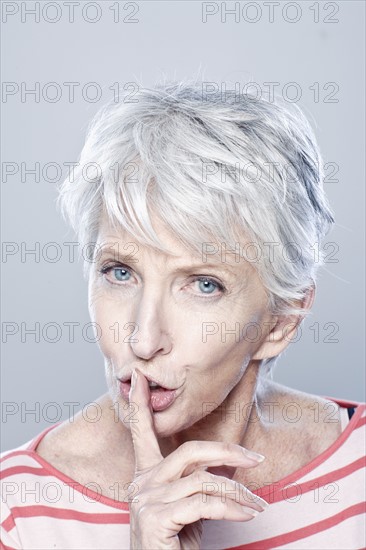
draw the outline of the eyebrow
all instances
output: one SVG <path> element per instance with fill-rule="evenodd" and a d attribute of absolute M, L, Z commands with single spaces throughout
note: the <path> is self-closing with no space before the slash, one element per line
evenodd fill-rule
<path fill-rule="evenodd" d="M 218 271 L 220 271 L 226 273 L 230 275 L 234 275 L 234 273 L 231 269 L 223 267 L 223 266 L 217 263 L 204 263 L 200 264 L 192 264 L 188 266 L 177 266 L 173 271 L 174 274 L 180 272 L 189 272 L 199 270 L 203 270 L 206 268 L 212 268 Z"/>
<path fill-rule="evenodd" d="M 233 270 L 228 267 L 224 267 L 221 263 L 203 263 L 194 264 L 178 266 L 174 267 L 172 273 L 175 274 L 180 272 L 187 273 L 197 270 L 203 270 L 206 268 L 211 268 L 216 270 L 227 274 L 232 276 L 237 274 Z M 115 260 L 118 260 L 122 263 L 138 263 L 138 258 L 133 256 L 133 252 L 127 254 L 124 252 L 119 252 L 119 246 L 116 250 L 113 246 L 101 246 L 98 250 L 97 255 L 99 259 L 106 255 L 111 254 Z"/>
<path fill-rule="evenodd" d="M 116 250 L 113 246 L 104 246 L 98 247 L 96 254 L 98 261 L 102 257 L 108 255 L 112 255 L 114 259 L 123 262 L 138 263 L 138 258 L 133 257 L 135 252 L 133 250 L 129 253 L 121 252 L 119 250 L 119 245 Z M 133 245 L 136 243 L 131 243 Z M 127 249 L 131 247 L 126 247 Z"/>

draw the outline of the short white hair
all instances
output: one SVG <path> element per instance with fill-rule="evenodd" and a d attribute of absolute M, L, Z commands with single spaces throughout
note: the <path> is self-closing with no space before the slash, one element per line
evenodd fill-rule
<path fill-rule="evenodd" d="M 141 87 L 133 94 L 122 91 L 119 102 L 110 102 L 99 111 L 90 124 L 77 169 L 61 185 L 58 201 L 63 215 L 74 229 L 82 246 L 96 241 L 102 213 L 106 212 L 112 224 L 121 226 L 143 243 L 167 252 L 153 229 L 150 214 L 155 211 L 178 239 L 192 250 L 202 253 L 203 242 L 225 243 L 229 252 L 244 235 L 249 242 L 257 244 L 261 253 L 258 261 L 252 261 L 268 294 L 270 310 L 276 315 L 300 314 L 305 317 L 309 312 L 295 306 L 293 301 L 302 300 L 315 279 L 318 267 L 324 263 L 320 242 L 334 220 L 323 190 L 322 160 L 311 126 L 297 105 L 285 106 L 280 100 L 272 101 L 257 98 L 248 93 L 237 94 L 234 90 L 204 92 L 207 88 L 202 81 L 160 83 L 151 89 Z M 88 261 L 84 270 L 87 275 L 91 265 Z M 319 243 L 317 255 L 314 251 L 314 243 Z"/>

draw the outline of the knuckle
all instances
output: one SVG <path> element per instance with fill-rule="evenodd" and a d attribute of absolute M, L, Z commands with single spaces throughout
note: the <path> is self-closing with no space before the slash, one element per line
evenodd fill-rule
<path fill-rule="evenodd" d="M 208 473 L 204 477 L 201 482 L 201 490 L 207 495 L 214 495 L 219 493 L 221 489 L 221 484 L 215 475 Z"/>
<path fill-rule="evenodd" d="M 187 451 L 188 443 L 190 442 L 183 442 L 174 452 L 178 457 L 179 458 L 184 457 Z"/>
<path fill-rule="evenodd" d="M 223 513 L 223 509 L 224 505 L 219 498 L 215 498 L 214 496 L 207 496 L 207 497 L 204 502 L 204 506 L 205 518 L 210 519 L 212 519 Z"/>
<path fill-rule="evenodd" d="M 192 480 L 195 485 L 200 484 L 201 484 L 201 482 L 205 480 L 204 472 L 203 472 L 199 470 L 195 470 L 191 475 Z"/>
<path fill-rule="evenodd" d="M 192 506 L 198 509 L 199 510 L 205 502 L 206 504 L 209 498 L 207 495 L 203 495 L 200 493 L 196 493 L 192 498 Z"/>
<path fill-rule="evenodd" d="M 217 484 L 219 480 L 218 477 L 210 472 L 203 472 L 202 479 L 205 483 L 208 483 Z"/>
<path fill-rule="evenodd" d="M 228 442 L 224 442 L 222 443 L 224 452 L 229 454 L 234 452 L 237 453 L 238 451 L 238 445 Z"/>
<path fill-rule="evenodd" d="M 193 441 L 187 441 L 182 444 L 179 448 L 184 455 L 190 455 L 188 456 L 194 455 L 197 451 L 199 447 L 198 444 L 199 442 L 195 440 L 191 440 Z"/>

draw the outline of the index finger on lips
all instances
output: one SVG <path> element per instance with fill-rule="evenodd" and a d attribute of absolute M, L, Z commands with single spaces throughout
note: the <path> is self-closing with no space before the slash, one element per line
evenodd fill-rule
<path fill-rule="evenodd" d="M 135 455 L 135 468 L 137 472 L 154 467 L 162 461 L 163 459 L 158 442 L 154 426 L 154 421 L 150 401 L 150 393 L 147 380 L 141 372 L 136 369 L 132 372 L 131 387 L 129 398 L 129 402 L 134 405 L 134 413 L 131 422 L 131 432 Z"/>
<path fill-rule="evenodd" d="M 210 441 L 187 441 L 166 457 L 157 469 L 154 480 L 159 483 L 169 482 L 191 474 L 194 470 L 211 467 L 210 468 L 222 466 L 242 467 L 246 468 L 255 467 L 264 460 L 263 455 L 250 451 L 239 445 L 233 443 Z"/>

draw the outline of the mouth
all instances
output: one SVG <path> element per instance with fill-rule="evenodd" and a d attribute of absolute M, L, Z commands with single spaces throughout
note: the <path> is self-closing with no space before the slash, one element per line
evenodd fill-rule
<path fill-rule="evenodd" d="M 168 408 L 174 401 L 177 396 L 176 389 L 171 389 L 164 387 L 149 379 L 150 404 L 154 412 L 160 412 Z M 119 381 L 120 387 L 120 393 L 123 399 L 129 402 L 129 395 L 131 387 L 131 379 L 125 381 L 121 380 Z"/>

